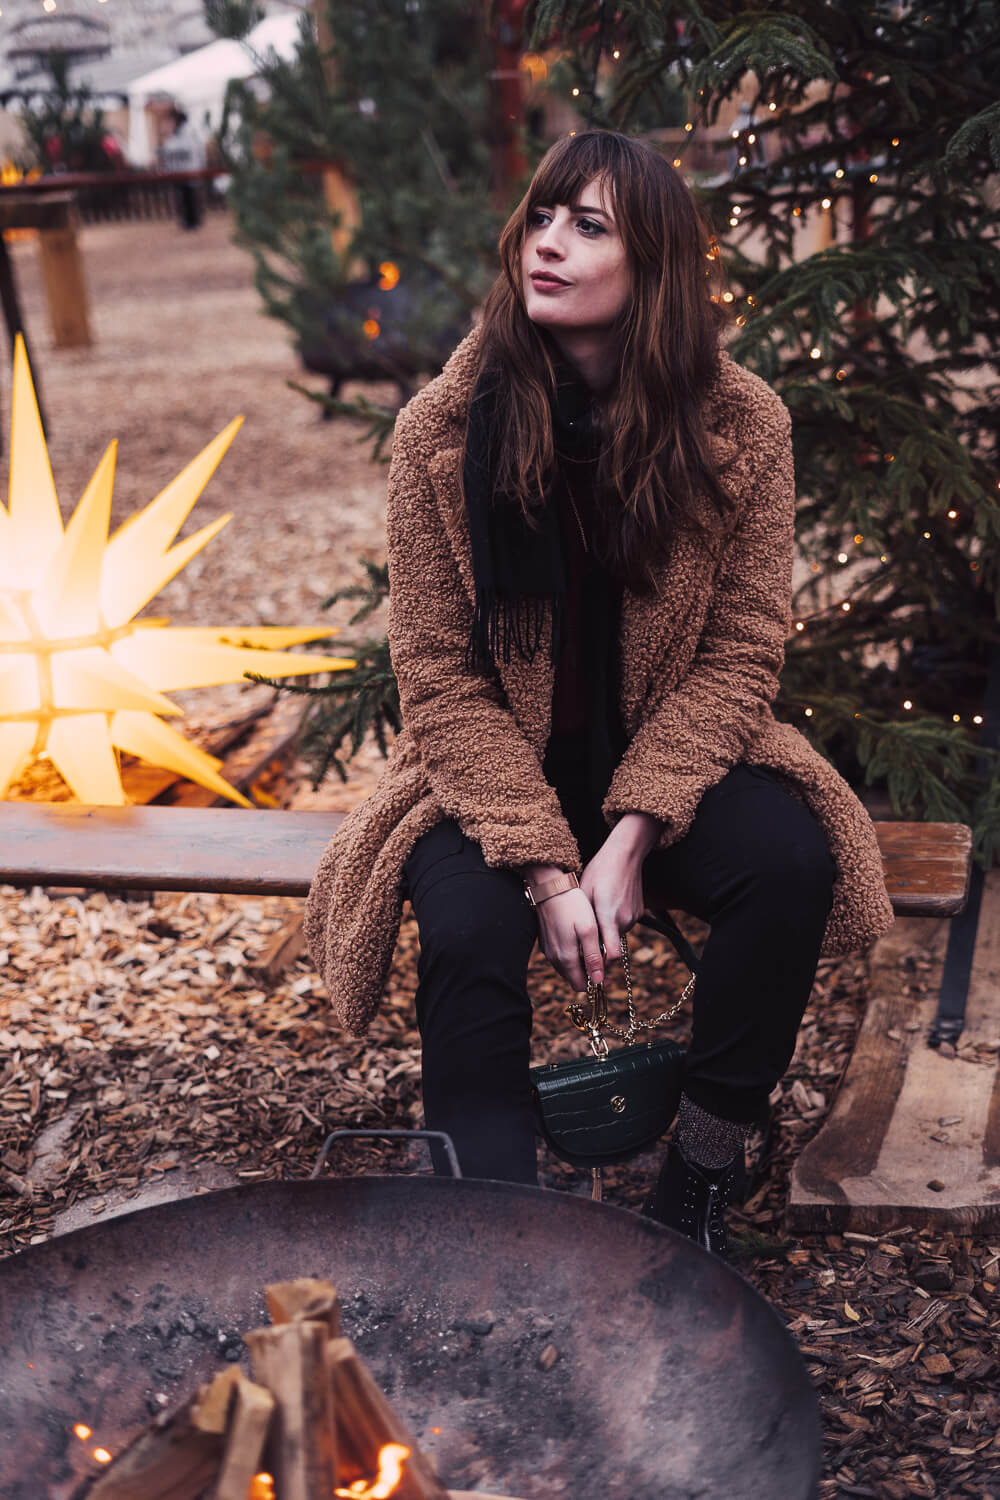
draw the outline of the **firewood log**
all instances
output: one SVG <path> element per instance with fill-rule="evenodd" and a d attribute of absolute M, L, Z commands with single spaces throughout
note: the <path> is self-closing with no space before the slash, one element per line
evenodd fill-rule
<path fill-rule="evenodd" d="M 339 1304 L 335 1287 L 328 1281 L 311 1278 L 301 1278 L 291 1282 L 271 1284 L 265 1288 L 268 1310 L 273 1324 L 280 1325 L 297 1320 L 320 1321 L 326 1323 L 329 1338 L 337 1338 L 340 1333 L 340 1319 Z"/>
<path fill-rule="evenodd" d="M 252 1382 L 238 1370 L 234 1386 L 235 1392 L 225 1454 L 211 1500 L 247 1500 L 252 1477 L 262 1469 L 262 1459 L 276 1402 L 270 1391 Z"/>
<path fill-rule="evenodd" d="M 113 1464 L 87 1491 L 88 1500 L 197 1500 L 217 1474 L 223 1453 L 224 1440 L 220 1434 L 199 1431 L 193 1420 L 197 1397 L 173 1413 L 158 1418 L 118 1455 Z"/>
<path fill-rule="evenodd" d="M 400 1444 L 409 1450 L 398 1486 L 393 1491 L 393 1500 L 447 1500 L 447 1493 L 439 1483 L 428 1460 L 420 1453 L 415 1441 L 375 1381 L 369 1369 L 348 1338 L 337 1338 L 327 1344 L 326 1357 L 332 1389 L 339 1458 L 339 1479 L 341 1483 L 359 1478 L 372 1479 L 377 1473 L 379 1452 L 386 1444 Z"/>
<path fill-rule="evenodd" d="M 226 1432 L 235 1388 L 241 1372 L 237 1366 L 230 1366 L 213 1378 L 209 1384 L 201 1388 L 196 1398 L 192 1413 L 192 1421 L 199 1431 L 223 1436 Z"/>
<path fill-rule="evenodd" d="M 245 1336 L 255 1380 L 269 1390 L 277 1402 L 267 1452 L 277 1494 L 284 1500 L 329 1500 L 336 1482 L 337 1466 L 336 1436 L 330 1386 L 324 1359 L 329 1330 L 325 1322 L 300 1320 L 254 1331 Z"/>

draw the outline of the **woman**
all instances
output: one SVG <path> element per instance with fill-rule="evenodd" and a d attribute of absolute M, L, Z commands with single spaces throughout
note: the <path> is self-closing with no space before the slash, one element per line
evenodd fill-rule
<path fill-rule="evenodd" d="M 407 893 L 419 924 L 418 1010 L 427 1126 L 450 1132 L 467 1175 L 534 1183 L 537 1165 L 528 1073 L 531 1020 L 525 973 L 535 940 L 574 991 L 602 978 L 644 906 L 644 890 L 711 923 L 696 988 L 683 1098 L 673 1141 L 645 1212 L 724 1253 L 724 1216 L 745 1134 L 788 1064 L 819 956 L 864 946 L 892 923 L 873 827 L 851 790 L 804 739 L 770 714 L 788 631 L 794 502 L 789 415 L 775 393 L 722 352 L 704 236 L 684 181 L 650 148 L 615 133 L 585 132 L 552 147 L 500 238 L 502 268 L 479 327 L 398 418 L 389 486 L 390 641 L 404 721 L 375 794 L 345 821 L 323 859 L 307 907 L 308 940 L 344 1022 L 360 1033 L 379 1002 Z"/>

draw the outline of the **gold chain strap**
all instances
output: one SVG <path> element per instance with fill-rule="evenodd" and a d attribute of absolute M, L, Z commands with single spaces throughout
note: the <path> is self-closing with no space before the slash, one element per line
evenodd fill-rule
<path fill-rule="evenodd" d="M 651 1020 L 639 1020 L 636 1015 L 630 970 L 626 934 L 621 934 L 621 954 L 626 987 L 628 1027 L 624 1029 L 611 1025 L 607 1018 L 607 1003 L 604 984 L 594 984 L 588 975 L 587 998 L 589 1009 L 576 1002 L 571 1002 L 565 1010 L 576 1028 L 587 1035 L 595 1056 L 604 1057 L 608 1055 L 607 1035 L 620 1039 L 630 1046 L 641 1031 L 650 1032 L 672 1019 L 694 992 L 696 977 L 693 973 L 673 1006 Z"/>

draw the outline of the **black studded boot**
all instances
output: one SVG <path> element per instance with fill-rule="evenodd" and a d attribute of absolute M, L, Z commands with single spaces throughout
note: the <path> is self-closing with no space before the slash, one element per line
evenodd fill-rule
<path fill-rule="evenodd" d="M 742 1152 L 737 1152 L 729 1162 L 718 1168 L 700 1167 L 689 1161 L 678 1144 L 672 1141 L 653 1191 L 644 1203 L 641 1211 L 643 1215 L 677 1231 L 724 1259 L 728 1258 L 728 1238 L 724 1214 L 739 1187 Z"/>

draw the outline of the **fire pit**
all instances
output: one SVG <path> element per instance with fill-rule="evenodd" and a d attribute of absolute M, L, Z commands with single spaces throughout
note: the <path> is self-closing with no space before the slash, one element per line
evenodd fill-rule
<path fill-rule="evenodd" d="M 302 1276 L 326 1277 L 343 1288 L 343 1325 L 450 1488 L 488 1491 L 539 1500 L 691 1500 L 695 1497 L 802 1500 L 815 1494 L 819 1447 L 816 1402 L 800 1355 L 776 1313 L 737 1273 L 681 1238 L 631 1214 L 564 1194 L 494 1183 L 417 1176 L 259 1184 L 151 1208 L 59 1238 L 0 1263 L 0 1312 L 6 1343 L 0 1402 L 0 1496 L 5 1500 L 67 1500 L 96 1465 L 72 1429 L 82 1421 L 112 1454 L 160 1411 L 243 1352 L 240 1331 L 263 1321 L 263 1285 Z"/>

